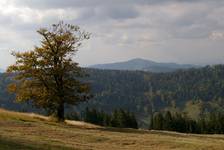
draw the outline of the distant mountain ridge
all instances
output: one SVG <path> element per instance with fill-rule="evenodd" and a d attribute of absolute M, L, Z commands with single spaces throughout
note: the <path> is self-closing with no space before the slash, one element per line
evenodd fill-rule
<path fill-rule="evenodd" d="M 180 69 L 198 68 L 199 66 L 188 64 L 167 63 L 160 63 L 149 60 L 142 59 L 140 58 L 135 58 L 137 59 L 132 59 L 127 61 L 114 63 L 102 64 L 98 64 L 89 66 L 89 68 L 101 69 L 116 70 L 137 70 L 142 71 L 159 72 L 171 72 Z"/>

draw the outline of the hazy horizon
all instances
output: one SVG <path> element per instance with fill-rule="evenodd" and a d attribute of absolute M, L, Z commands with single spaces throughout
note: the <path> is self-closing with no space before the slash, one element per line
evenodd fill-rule
<path fill-rule="evenodd" d="M 39 45 L 40 37 L 35 31 L 41 27 L 47 27 L 62 20 L 67 23 L 78 25 L 85 30 L 92 33 L 91 39 L 83 43 L 82 47 L 74 59 L 82 66 L 90 66 L 88 65 L 111 63 L 125 61 L 136 58 L 141 58 L 158 62 L 169 62 L 181 64 L 194 64 L 199 65 L 220 64 L 224 64 L 224 19 L 223 15 L 224 11 L 224 1 L 216 0 L 147 0 L 122 0 L 124 1 L 116 0 L 63 0 L 0 0 L 0 68 L 5 68 L 14 62 L 14 58 L 9 54 L 13 50 L 18 51 L 31 50 L 35 45 Z"/>

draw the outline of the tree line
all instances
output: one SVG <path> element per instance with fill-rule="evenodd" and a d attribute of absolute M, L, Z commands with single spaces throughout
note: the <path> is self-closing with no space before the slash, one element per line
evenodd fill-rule
<path fill-rule="evenodd" d="M 102 110 L 100 111 L 94 108 L 91 109 L 87 107 L 84 111 L 80 114 L 74 112 L 67 116 L 68 119 L 80 120 L 98 125 L 110 127 L 127 128 L 132 128 L 136 129 L 138 128 L 138 124 L 136 118 L 134 114 L 128 111 L 126 111 L 122 109 L 116 109 L 111 113 L 110 114 L 106 113 L 103 111 Z"/>
<path fill-rule="evenodd" d="M 198 119 L 199 120 L 194 120 L 188 117 L 182 113 L 171 113 L 170 111 L 166 111 L 164 112 L 158 112 L 154 113 L 150 123 L 149 129 L 152 130 L 161 130 L 174 131 L 186 133 L 208 134 L 223 134 L 224 132 L 224 114 L 220 112 L 213 112 L 201 115 Z"/>

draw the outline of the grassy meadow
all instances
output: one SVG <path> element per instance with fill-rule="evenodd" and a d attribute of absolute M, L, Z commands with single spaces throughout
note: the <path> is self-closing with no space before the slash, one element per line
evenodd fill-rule
<path fill-rule="evenodd" d="M 66 121 L 66 123 L 57 123 L 49 121 L 47 117 L 33 114 L 13 112 L 0 109 L 0 150 L 14 149 L 29 150 L 36 150 L 40 149 L 45 150 L 49 149 L 62 150 L 99 150 L 99 149 L 106 150 L 145 150 L 170 150 L 168 149 L 177 150 L 223 150 L 224 144 L 224 135 L 204 135 L 184 134 L 172 132 L 152 131 L 143 130 L 125 129 L 106 128 L 81 122 L 71 121 Z"/>

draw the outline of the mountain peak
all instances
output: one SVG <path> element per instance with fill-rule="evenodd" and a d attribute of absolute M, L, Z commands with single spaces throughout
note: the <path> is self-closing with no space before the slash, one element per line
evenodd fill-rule
<path fill-rule="evenodd" d="M 156 63 L 154 61 L 148 60 L 141 58 L 135 58 L 127 61 L 128 62 L 143 62 L 152 63 Z"/>
<path fill-rule="evenodd" d="M 191 65 L 182 64 L 170 63 L 160 63 L 149 60 L 144 59 L 140 58 L 136 58 L 127 61 L 114 63 L 105 64 L 101 64 L 90 66 L 88 67 L 92 68 L 101 69 L 118 70 L 138 70 L 154 72 L 169 72 L 174 71 L 178 69 L 184 69 L 193 68 L 197 66 Z"/>

